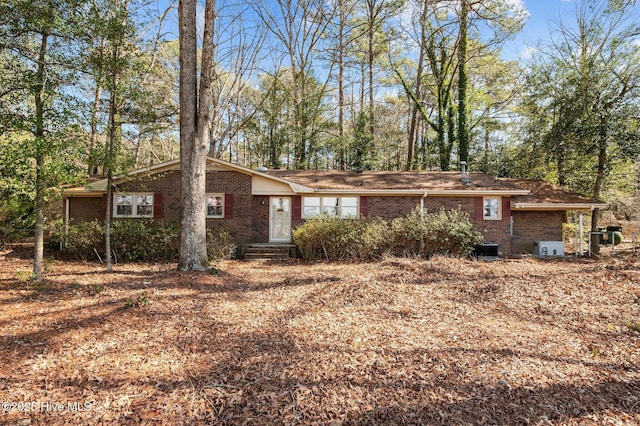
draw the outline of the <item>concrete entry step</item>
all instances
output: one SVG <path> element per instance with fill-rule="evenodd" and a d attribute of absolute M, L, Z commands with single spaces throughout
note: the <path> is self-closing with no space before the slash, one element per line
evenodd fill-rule
<path fill-rule="evenodd" d="M 246 249 L 244 255 L 244 260 L 284 260 L 289 258 L 291 252 L 297 247 L 293 244 L 279 244 L 259 243 L 255 243 L 249 245 Z"/>

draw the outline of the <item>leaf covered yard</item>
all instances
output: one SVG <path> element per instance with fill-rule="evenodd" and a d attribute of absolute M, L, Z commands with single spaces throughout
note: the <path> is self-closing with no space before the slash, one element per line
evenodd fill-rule
<path fill-rule="evenodd" d="M 0 400 L 16 404 L 2 407 L 0 424 L 527 424 L 640 424 L 640 265 L 633 259 L 543 261 L 530 259 L 484 263 L 450 258 L 385 260 L 369 264 L 227 262 L 218 274 L 177 272 L 175 264 L 118 264 L 115 274 L 105 274 L 97 263 L 49 262 L 42 287 L 35 288 L 24 279 L 30 260 L 8 257 L 0 262 Z"/>

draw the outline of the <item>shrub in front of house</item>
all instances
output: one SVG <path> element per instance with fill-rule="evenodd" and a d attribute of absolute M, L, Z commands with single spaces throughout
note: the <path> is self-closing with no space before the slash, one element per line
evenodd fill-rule
<path fill-rule="evenodd" d="M 223 231 L 217 234 L 207 228 L 206 240 L 207 238 L 207 254 L 209 262 L 214 262 L 220 260 L 225 260 L 237 258 L 237 245 L 234 243 L 233 238 L 228 232 Z"/>
<path fill-rule="evenodd" d="M 133 261 L 146 261 L 173 260 L 177 259 L 179 244 L 179 226 L 161 221 L 156 223 L 151 219 L 119 219 L 112 222 L 111 237 L 111 246 L 116 255 L 118 261 L 128 262 Z"/>
<path fill-rule="evenodd" d="M 380 256 L 385 249 L 388 227 L 383 220 L 374 218 L 354 219 L 343 219 L 326 216 L 322 216 L 307 221 L 293 231 L 293 240 L 304 258 L 313 259 L 323 257 L 329 260 L 351 259 L 358 260 L 369 260 Z"/>
<path fill-rule="evenodd" d="M 392 252 L 397 255 L 416 255 L 424 257 L 430 257 L 434 255 L 467 256 L 472 252 L 475 246 L 482 243 L 483 239 L 482 233 L 472 224 L 468 215 L 460 210 L 447 210 L 443 209 L 436 213 L 423 213 L 418 206 L 407 217 L 394 219 L 391 224 L 391 235 L 393 235 Z"/>
<path fill-rule="evenodd" d="M 344 259 L 367 260 L 376 258 L 386 253 L 391 253 L 398 256 L 415 256 L 430 257 L 434 255 L 467 256 L 473 251 L 474 247 L 484 241 L 481 232 L 475 228 L 466 214 L 459 210 L 442 210 L 437 213 L 424 213 L 417 207 L 407 217 L 394 219 L 390 224 L 380 219 L 367 218 L 348 220 L 324 217 L 309 220 L 293 231 L 293 238 L 304 258 L 312 259 L 322 257 L 331 260 Z"/>
<path fill-rule="evenodd" d="M 47 247 L 54 249 L 60 249 L 69 257 L 75 259 L 87 260 L 96 258 L 95 252 L 104 253 L 104 225 L 98 221 L 94 221 L 80 222 L 76 224 L 70 224 L 66 230 L 62 220 L 58 220 L 47 224 Z"/>
<path fill-rule="evenodd" d="M 111 229 L 111 248 L 117 262 L 142 261 L 148 262 L 161 260 L 174 261 L 178 259 L 180 230 L 178 225 L 149 219 L 121 219 L 113 221 Z M 60 241 L 64 242 L 62 251 L 73 258 L 86 260 L 96 259 L 97 255 L 104 259 L 105 235 L 104 223 L 97 221 L 89 221 L 70 225 L 65 239 L 65 231 L 62 226 L 52 227 L 49 239 L 49 245 L 53 247 L 60 247 Z M 207 231 L 207 245 L 208 257 L 210 261 L 235 257 L 236 247 L 228 233 L 223 232 L 219 234 Z"/>

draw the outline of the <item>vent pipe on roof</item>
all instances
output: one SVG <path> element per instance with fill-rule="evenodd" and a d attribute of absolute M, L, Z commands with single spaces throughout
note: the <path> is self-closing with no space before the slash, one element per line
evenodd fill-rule
<path fill-rule="evenodd" d="M 461 171 L 461 181 L 466 184 L 469 183 L 469 176 L 466 170 L 466 161 L 460 161 Z"/>

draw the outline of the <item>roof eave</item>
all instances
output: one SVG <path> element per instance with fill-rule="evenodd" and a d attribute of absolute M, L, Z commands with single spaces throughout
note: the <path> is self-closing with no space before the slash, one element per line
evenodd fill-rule
<path fill-rule="evenodd" d="M 515 202 L 512 208 L 515 210 L 536 210 L 540 211 L 565 210 L 587 210 L 592 211 L 595 209 L 603 209 L 608 207 L 608 205 L 604 203 L 521 203 Z"/>
<path fill-rule="evenodd" d="M 483 195 L 502 196 L 510 196 L 529 195 L 531 191 L 527 190 L 511 190 L 489 189 L 474 189 L 470 190 L 426 190 L 427 196 L 479 196 Z"/>

